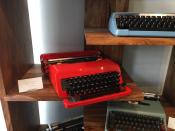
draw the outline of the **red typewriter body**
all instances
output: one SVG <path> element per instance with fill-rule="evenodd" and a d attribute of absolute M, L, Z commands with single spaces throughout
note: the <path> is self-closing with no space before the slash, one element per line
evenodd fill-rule
<path fill-rule="evenodd" d="M 123 86 L 123 80 L 121 75 L 121 71 L 119 65 L 112 61 L 108 59 L 103 59 L 99 56 L 99 52 L 97 51 L 85 51 L 81 52 L 65 53 L 61 53 L 45 54 L 41 55 L 41 60 L 42 70 L 45 74 L 49 75 L 49 77 L 58 95 L 63 101 L 66 108 L 68 108 L 87 105 L 110 100 L 120 98 L 128 95 L 131 93 L 131 89 L 127 86 Z M 77 57 L 79 61 L 82 58 L 87 58 L 88 60 L 76 62 Z M 95 91 L 98 95 L 91 98 L 90 94 L 97 95 L 92 93 Z M 71 62 L 70 62 L 68 58 L 75 58 L 75 61 Z M 56 60 L 56 62 L 50 61 L 48 60 L 52 59 Z M 103 90 L 102 95 L 99 95 L 101 93 L 100 89 Z M 59 58 L 64 58 L 64 60 L 61 59 L 61 63 Z M 95 85 L 94 87 L 90 87 L 92 85 L 96 84 Z M 115 88 L 111 87 L 111 86 L 115 85 Z M 89 97 L 85 98 L 83 98 L 87 95 Z M 108 86 L 104 84 L 109 83 Z M 104 91 L 110 92 L 109 94 Z"/>

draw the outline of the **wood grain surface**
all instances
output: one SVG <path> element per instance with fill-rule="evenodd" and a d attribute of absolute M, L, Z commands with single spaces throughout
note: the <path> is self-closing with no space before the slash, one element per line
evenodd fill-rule
<path fill-rule="evenodd" d="M 169 100 L 169 102 L 171 102 L 175 107 L 175 47 L 173 47 L 171 56 L 170 60 L 167 74 L 165 83 L 164 88 L 164 92 L 163 90 L 164 97 L 167 97 L 165 98 Z"/>
<path fill-rule="evenodd" d="M 21 77 L 22 77 L 24 73 L 28 70 L 33 63 L 33 54 L 31 38 L 30 30 L 29 17 L 28 13 L 27 0 L 17 1 L 6 0 L 2 0 L 1 2 L 0 9 L 0 57 L 1 55 L 0 64 L 0 68 L 1 68 L 5 93 L 7 93 L 13 88 L 17 88 L 17 80 Z"/>
<path fill-rule="evenodd" d="M 11 119 L 12 122 L 11 122 L 13 129 L 13 131 L 38 131 L 40 126 L 39 113 L 38 106 L 38 102 L 8 102 L 9 108 Z"/>
<path fill-rule="evenodd" d="M 0 99 L 2 99 L 5 94 L 5 90 L 3 80 L 1 69 L 1 66 L 0 68 Z"/>
<path fill-rule="evenodd" d="M 105 102 L 101 103 L 100 103 L 84 107 L 84 123 L 85 131 L 104 131 L 105 127 L 105 123 L 107 108 L 107 103 Z"/>
<path fill-rule="evenodd" d="M 85 28 L 90 28 L 88 27 L 95 28 L 100 28 L 104 27 L 103 28 L 107 27 L 108 20 L 109 16 L 109 5 L 108 0 L 85 0 Z"/>
<path fill-rule="evenodd" d="M 112 11 L 124 12 L 128 11 L 129 5 L 129 0 L 109 0 L 111 1 L 111 5 L 110 3 Z M 115 5 L 117 7 L 112 8 L 112 5 Z M 115 3 L 117 4 L 114 4 Z"/>
<path fill-rule="evenodd" d="M 123 12 L 128 10 L 129 2 L 129 0 L 86 0 L 85 3 L 85 28 L 107 28 L 108 26 L 108 21 L 110 16 L 112 12 L 118 11 L 122 11 Z"/>
<path fill-rule="evenodd" d="M 165 97 L 162 97 L 161 100 L 161 104 L 163 105 L 165 112 L 167 116 L 167 120 L 168 120 L 168 117 L 172 117 L 175 118 L 175 106 L 170 103 Z M 167 122 L 168 122 L 169 121 L 167 121 Z"/>
<path fill-rule="evenodd" d="M 50 82 L 50 79 L 49 81 L 48 77 L 43 76 L 42 72 L 41 71 L 41 66 L 39 65 L 34 65 L 23 77 L 23 79 L 30 78 L 32 78 L 42 76 L 43 80 L 43 87 L 45 88 L 37 90 L 33 91 L 32 91 L 21 93 L 20 94 L 17 88 L 12 88 L 14 89 L 10 90 L 9 94 L 7 94 L 4 98 L 5 100 L 10 101 L 40 101 L 38 100 L 45 101 L 51 100 L 55 101 L 60 100 L 54 88 Z"/>
<path fill-rule="evenodd" d="M 35 129 L 31 123 L 36 123 L 33 125 L 39 124 L 39 119 L 38 112 L 35 111 L 38 110 L 38 107 L 30 103 L 30 107 L 25 105 L 23 107 L 18 105 L 19 104 L 10 104 L 2 98 L 5 96 L 13 89 L 17 89 L 17 80 L 21 78 L 24 74 L 31 66 L 33 63 L 33 54 L 31 38 L 30 29 L 28 10 L 27 4 L 27 0 L 21 0 L 23 1 L 17 0 L 12 1 L 10 0 L 0 0 L 0 92 L 2 107 L 4 113 L 7 129 L 9 131 L 24 131 L 35 130 Z"/>
<path fill-rule="evenodd" d="M 114 36 L 109 32 L 105 29 L 86 29 L 85 32 L 86 45 L 109 45 L 107 46 L 116 45 L 150 45 L 148 46 L 153 45 L 175 45 L 175 38 L 161 38 L 145 37 L 120 37 Z"/>

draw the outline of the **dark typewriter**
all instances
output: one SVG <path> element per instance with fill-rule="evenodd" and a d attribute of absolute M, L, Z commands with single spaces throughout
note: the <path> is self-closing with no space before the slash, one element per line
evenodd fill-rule
<path fill-rule="evenodd" d="M 49 128 L 47 127 L 48 128 L 41 130 L 44 131 L 84 131 L 84 128 L 83 117 L 77 117 L 79 118 L 74 118 L 70 120 L 66 121 L 59 123 L 61 122 L 57 122 L 50 124 Z"/>
<path fill-rule="evenodd" d="M 83 117 L 79 117 L 81 118 L 72 119 L 72 120 L 61 123 L 55 123 L 51 124 L 51 128 L 52 130 L 50 131 L 84 131 Z"/>
<path fill-rule="evenodd" d="M 121 75 L 121 71 L 119 65 L 112 61 L 108 59 L 103 59 L 98 51 L 84 51 L 82 52 L 65 53 L 51 54 L 45 54 L 41 55 L 41 63 L 43 72 L 49 75 L 49 77 L 58 95 L 63 101 L 66 108 L 68 108 L 80 106 L 87 105 L 99 102 L 106 101 L 119 98 L 125 96 L 129 95 L 131 93 L 131 89 L 127 87 L 124 83 Z"/>
<path fill-rule="evenodd" d="M 112 34 L 116 36 L 140 36 L 159 37 L 175 37 L 175 14 L 162 14 L 144 13 L 139 13 L 121 12 L 116 12 L 112 14 L 109 21 L 109 29 Z"/>
<path fill-rule="evenodd" d="M 122 102 L 109 103 L 108 106 L 107 112 L 106 125 L 105 131 L 129 131 L 166 131 L 166 116 L 164 110 L 159 101 L 154 101 L 146 100 L 141 104 L 135 105 Z"/>

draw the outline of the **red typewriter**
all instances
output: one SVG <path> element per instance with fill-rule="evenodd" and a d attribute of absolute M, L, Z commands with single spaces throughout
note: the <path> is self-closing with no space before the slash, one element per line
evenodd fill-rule
<path fill-rule="evenodd" d="M 75 107 L 87 105 L 96 103 L 106 101 L 123 97 L 128 95 L 131 93 L 131 89 L 124 84 L 121 74 L 120 66 L 114 62 L 108 59 L 102 57 L 99 51 L 83 51 L 79 52 L 63 53 L 58 53 L 42 54 L 40 58 L 41 60 L 41 67 L 44 74 L 48 75 L 58 95 L 63 101 L 66 108 L 70 108 Z"/>

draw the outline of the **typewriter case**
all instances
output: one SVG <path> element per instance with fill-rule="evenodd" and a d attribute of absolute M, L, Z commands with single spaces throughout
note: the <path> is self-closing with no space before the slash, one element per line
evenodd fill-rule
<path fill-rule="evenodd" d="M 131 93 L 131 89 L 130 88 L 126 86 L 122 87 L 122 91 L 118 92 L 113 92 L 112 94 L 108 94 L 100 96 L 82 100 L 76 101 L 77 100 L 72 100 L 67 92 L 62 85 L 62 80 L 72 78 L 83 76 L 91 75 L 116 71 L 120 74 L 122 74 L 121 73 L 120 66 L 114 62 L 108 59 L 103 59 L 99 51 L 90 50 L 90 51 L 75 52 L 67 53 L 58 53 L 42 54 L 40 58 L 41 60 L 41 67 L 44 74 L 49 76 L 50 80 L 54 87 L 58 95 L 63 101 L 64 105 L 66 108 L 70 108 L 79 106 L 83 106 L 100 102 L 121 98 L 121 97 L 129 95 Z M 123 80 L 121 75 L 120 75 L 119 80 L 119 82 L 122 86 Z M 90 57 L 90 60 L 87 60 L 83 61 L 79 59 L 83 58 L 88 58 L 86 57 Z M 70 63 L 69 58 L 74 59 L 75 57 L 75 61 L 71 61 Z M 78 61 L 76 61 L 76 58 L 78 58 Z"/>

